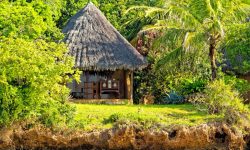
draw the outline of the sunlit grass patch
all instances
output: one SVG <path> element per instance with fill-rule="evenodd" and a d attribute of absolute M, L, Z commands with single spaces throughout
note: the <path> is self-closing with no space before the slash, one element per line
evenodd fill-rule
<path fill-rule="evenodd" d="M 110 105 L 76 104 L 72 104 L 76 106 L 77 110 L 76 118 L 75 118 L 82 127 L 87 130 L 108 128 L 112 127 L 113 124 L 117 122 L 132 122 L 141 124 L 146 127 L 150 127 L 159 124 L 164 126 L 177 125 L 186 125 L 190 126 L 197 125 L 209 122 L 217 121 L 222 118 L 222 116 L 205 114 L 205 112 L 201 112 L 195 109 L 195 107 L 189 104 L 179 105 L 146 105 L 148 106 L 140 105 Z"/>

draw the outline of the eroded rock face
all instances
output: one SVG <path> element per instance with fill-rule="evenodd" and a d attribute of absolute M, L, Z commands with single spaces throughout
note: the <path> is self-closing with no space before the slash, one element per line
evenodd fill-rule
<path fill-rule="evenodd" d="M 7 129 L 2 129 L 0 132 L 0 149 L 140 149 L 144 150 L 153 149 L 179 150 L 186 149 L 193 150 L 222 149 L 229 150 L 227 149 L 238 150 L 250 148 L 250 134 L 243 137 L 242 134 L 235 131 L 226 125 L 222 124 L 205 125 L 207 124 L 194 127 L 174 127 L 170 129 L 158 131 L 148 130 L 144 130 L 135 126 L 123 126 L 98 132 L 76 132 L 67 134 L 63 133 L 53 133 L 51 130 L 42 128 L 34 128 L 26 130 L 20 127 L 11 130 Z"/>

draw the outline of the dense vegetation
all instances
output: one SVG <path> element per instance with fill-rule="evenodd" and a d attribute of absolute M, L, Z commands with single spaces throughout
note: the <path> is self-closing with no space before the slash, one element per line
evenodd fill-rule
<path fill-rule="evenodd" d="M 220 114 L 231 113 L 234 118 L 226 118 L 228 122 L 238 122 L 239 118 L 248 117 L 247 106 L 242 104 L 241 95 L 250 89 L 250 84 L 246 81 L 238 79 L 234 75 L 249 73 L 250 65 L 250 26 L 249 22 L 250 10 L 250 0 L 170 0 L 166 1 L 158 0 L 92 0 L 98 6 L 108 19 L 143 55 L 147 56 L 150 64 L 146 69 L 137 73 L 135 77 L 135 104 L 148 95 L 155 96 L 155 103 L 163 104 L 191 102 L 199 109 L 211 114 Z M 89 0 L 1 0 L 0 5 L 0 120 L 0 125 L 7 125 L 19 120 L 33 118 L 47 125 L 54 125 L 58 123 L 67 124 L 73 119 L 74 107 L 67 104 L 69 91 L 66 87 L 66 83 L 70 81 L 70 77 L 77 78 L 78 72 L 72 69 L 74 59 L 67 55 L 67 49 L 65 45 L 59 42 L 63 37 L 61 30 L 66 24 L 70 17 L 86 5 Z M 220 95 L 225 91 L 226 95 Z"/>
<path fill-rule="evenodd" d="M 68 57 L 64 54 L 67 50 L 63 44 L 58 44 L 51 42 L 46 42 L 42 40 L 38 40 L 34 42 L 30 42 L 20 39 L 2 38 L 0 45 L 0 98 L 0 124 L 8 124 L 23 119 L 35 118 L 48 125 L 53 125 L 57 123 L 65 123 L 69 121 L 67 117 L 72 117 L 70 106 L 64 103 L 68 100 L 68 95 L 69 89 L 67 89 L 65 85 L 69 80 L 65 75 L 65 73 L 70 73 L 74 72 L 71 67 L 73 62 L 71 57 Z"/>
<path fill-rule="evenodd" d="M 149 50 L 148 54 L 153 63 L 152 67 L 153 73 L 151 74 L 146 73 L 149 77 L 156 75 L 156 79 L 155 83 L 151 82 L 146 84 L 152 86 L 157 85 L 153 88 L 149 89 L 144 89 L 152 93 L 158 93 L 154 95 L 160 95 L 174 91 L 184 96 L 202 90 L 209 81 L 218 78 L 223 78 L 222 68 L 228 68 L 237 72 L 245 73 L 249 72 L 248 63 L 249 59 L 248 55 L 249 49 L 249 35 L 247 29 L 249 30 L 249 22 L 247 22 L 247 18 L 249 15 L 249 1 L 202 1 L 191 1 L 170 1 L 161 7 L 153 7 L 137 6 L 130 8 L 131 12 L 135 10 L 144 12 L 144 18 L 149 18 L 153 21 L 141 30 L 147 42 L 151 41 L 151 45 L 147 46 Z M 152 38 L 151 33 L 157 34 L 153 41 L 146 38 Z"/>

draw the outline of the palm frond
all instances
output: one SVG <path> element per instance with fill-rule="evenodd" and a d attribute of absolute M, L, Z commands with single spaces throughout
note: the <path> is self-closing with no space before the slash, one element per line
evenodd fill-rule
<path fill-rule="evenodd" d="M 184 38 L 182 46 L 185 50 L 188 50 L 190 48 L 191 42 L 192 37 L 193 39 L 194 33 L 193 32 L 187 32 Z"/>
<path fill-rule="evenodd" d="M 173 5 L 169 5 L 169 12 L 168 17 L 167 19 L 175 23 L 175 24 L 177 23 L 181 26 L 186 27 L 190 27 L 188 28 L 192 27 L 194 28 L 201 24 L 202 22 L 198 20 L 196 16 L 195 16 L 188 10 L 188 6 L 185 6 L 181 7 Z"/>
<path fill-rule="evenodd" d="M 134 6 L 130 7 L 127 11 L 126 9 L 125 14 L 127 14 L 131 11 L 133 10 L 138 11 L 142 11 L 146 12 L 146 15 L 144 16 L 147 16 L 152 13 L 157 12 L 162 12 L 166 11 L 166 9 L 157 7 L 143 6 Z"/>
<path fill-rule="evenodd" d="M 191 0 L 188 5 L 188 8 L 187 8 L 192 15 L 198 20 L 202 23 L 206 18 L 210 18 L 211 14 L 211 7 L 209 7 L 209 0 Z"/>
<path fill-rule="evenodd" d="M 169 28 L 166 30 L 161 31 L 162 33 L 162 35 L 158 37 L 158 38 L 154 40 L 152 47 L 152 51 L 160 51 L 158 52 L 163 53 L 171 51 L 172 49 L 176 49 L 182 45 L 182 40 L 185 35 L 186 32 L 189 32 L 183 29 Z"/>
<path fill-rule="evenodd" d="M 223 7 L 220 12 L 220 14 L 217 14 L 218 18 L 221 18 L 219 19 L 223 21 L 221 22 L 225 22 L 229 24 L 241 21 L 243 21 L 247 18 L 246 17 L 250 15 L 250 3 L 247 3 L 247 1 L 241 0 L 220 0 L 221 5 L 223 5 Z"/>
<path fill-rule="evenodd" d="M 156 63 L 155 68 L 156 70 L 160 70 L 160 67 L 161 69 L 164 65 L 165 66 L 171 62 L 172 65 L 173 63 L 173 61 L 178 61 L 178 57 L 181 56 L 182 51 L 183 53 L 182 49 L 183 51 L 182 47 L 178 47 L 180 48 L 177 48 L 174 50 L 170 52 L 165 54 L 165 56 L 164 56 Z"/>
<path fill-rule="evenodd" d="M 140 32 L 144 32 L 158 30 L 168 30 L 172 29 L 181 30 L 187 31 L 191 31 L 193 30 L 183 28 L 181 27 L 176 26 L 172 25 L 174 26 L 168 25 L 148 25 L 144 27 Z"/>

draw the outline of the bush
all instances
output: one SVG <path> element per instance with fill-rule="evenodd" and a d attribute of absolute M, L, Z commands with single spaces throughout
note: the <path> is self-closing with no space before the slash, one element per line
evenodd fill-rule
<path fill-rule="evenodd" d="M 181 92 L 183 95 L 187 95 L 199 92 L 202 92 L 205 88 L 206 84 L 207 86 L 207 81 L 200 79 L 194 80 L 196 79 L 184 79 L 186 80 L 182 81 L 180 88 L 181 86 Z"/>
<path fill-rule="evenodd" d="M 243 94 L 249 91 L 250 89 L 250 85 L 247 80 L 237 78 L 234 76 L 224 76 L 224 80 L 226 84 L 229 84 L 233 86 L 236 90 L 240 92 L 240 94 Z"/>
<path fill-rule="evenodd" d="M 217 80 L 208 84 L 208 85 L 204 91 L 204 96 L 199 99 L 196 99 L 195 103 L 201 108 L 201 107 L 209 113 L 212 114 L 223 114 L 228 122 L 233 123 L 238 122 L 242 117 L 247 118 L 249 113 L 247 108 L 246 107 L 243 103 L 243 99 L 240 97 L 238 92 L 232 89 L 231 85 L 229 85 L 225 84 L 224 80 Z"/>
<path fill-rule="evenodd" d="M 116 113 L 113 114 L 109 116 L 109 117 L 104 119 L 103 123 L 105 124 L 112 123 L 119 121 L 122 117 L 122 114 Z"/>
<path fill-rule="evenodd" d="M 119 113 L 114 113 L 109 116 L 109 117 L 104 119 L 102 123 L 104 124 L 115 123 L 119 124 L 120 123 L 125 123 L 129 122 L 131 123 L 140 124 L 144 126 L 145 127 L 151 126 L 156 124 L 160 122 L 160 119 L 158 117 L 154 117 L 146 116 L 140 114 L 140 108 L 138 108 L 138 114 L 130 113 L 125 114 Z"/>
<path fill-rule="evenodd" d="M 0 44 L 0 118 L 0 125 L 8 125 L 16 121 L 32 118 L 37 119 L 48 126 L 55 125 L 59 123 L 67 123 L 72 118 L 73 110 L 71 107 L 65 104 L 69 94 L 69 90 L 66 86 L 66 83 L 70 80 L 66 74 L 73 73 L 72 67 L 73 65 L 72 57 L 65 56 L 67 49 L 63 44 L 47 43 L 45 41 L 39 40 L 35 42 L 28 42 L 21 39 L 10 39 L 2 38 Z"/>

